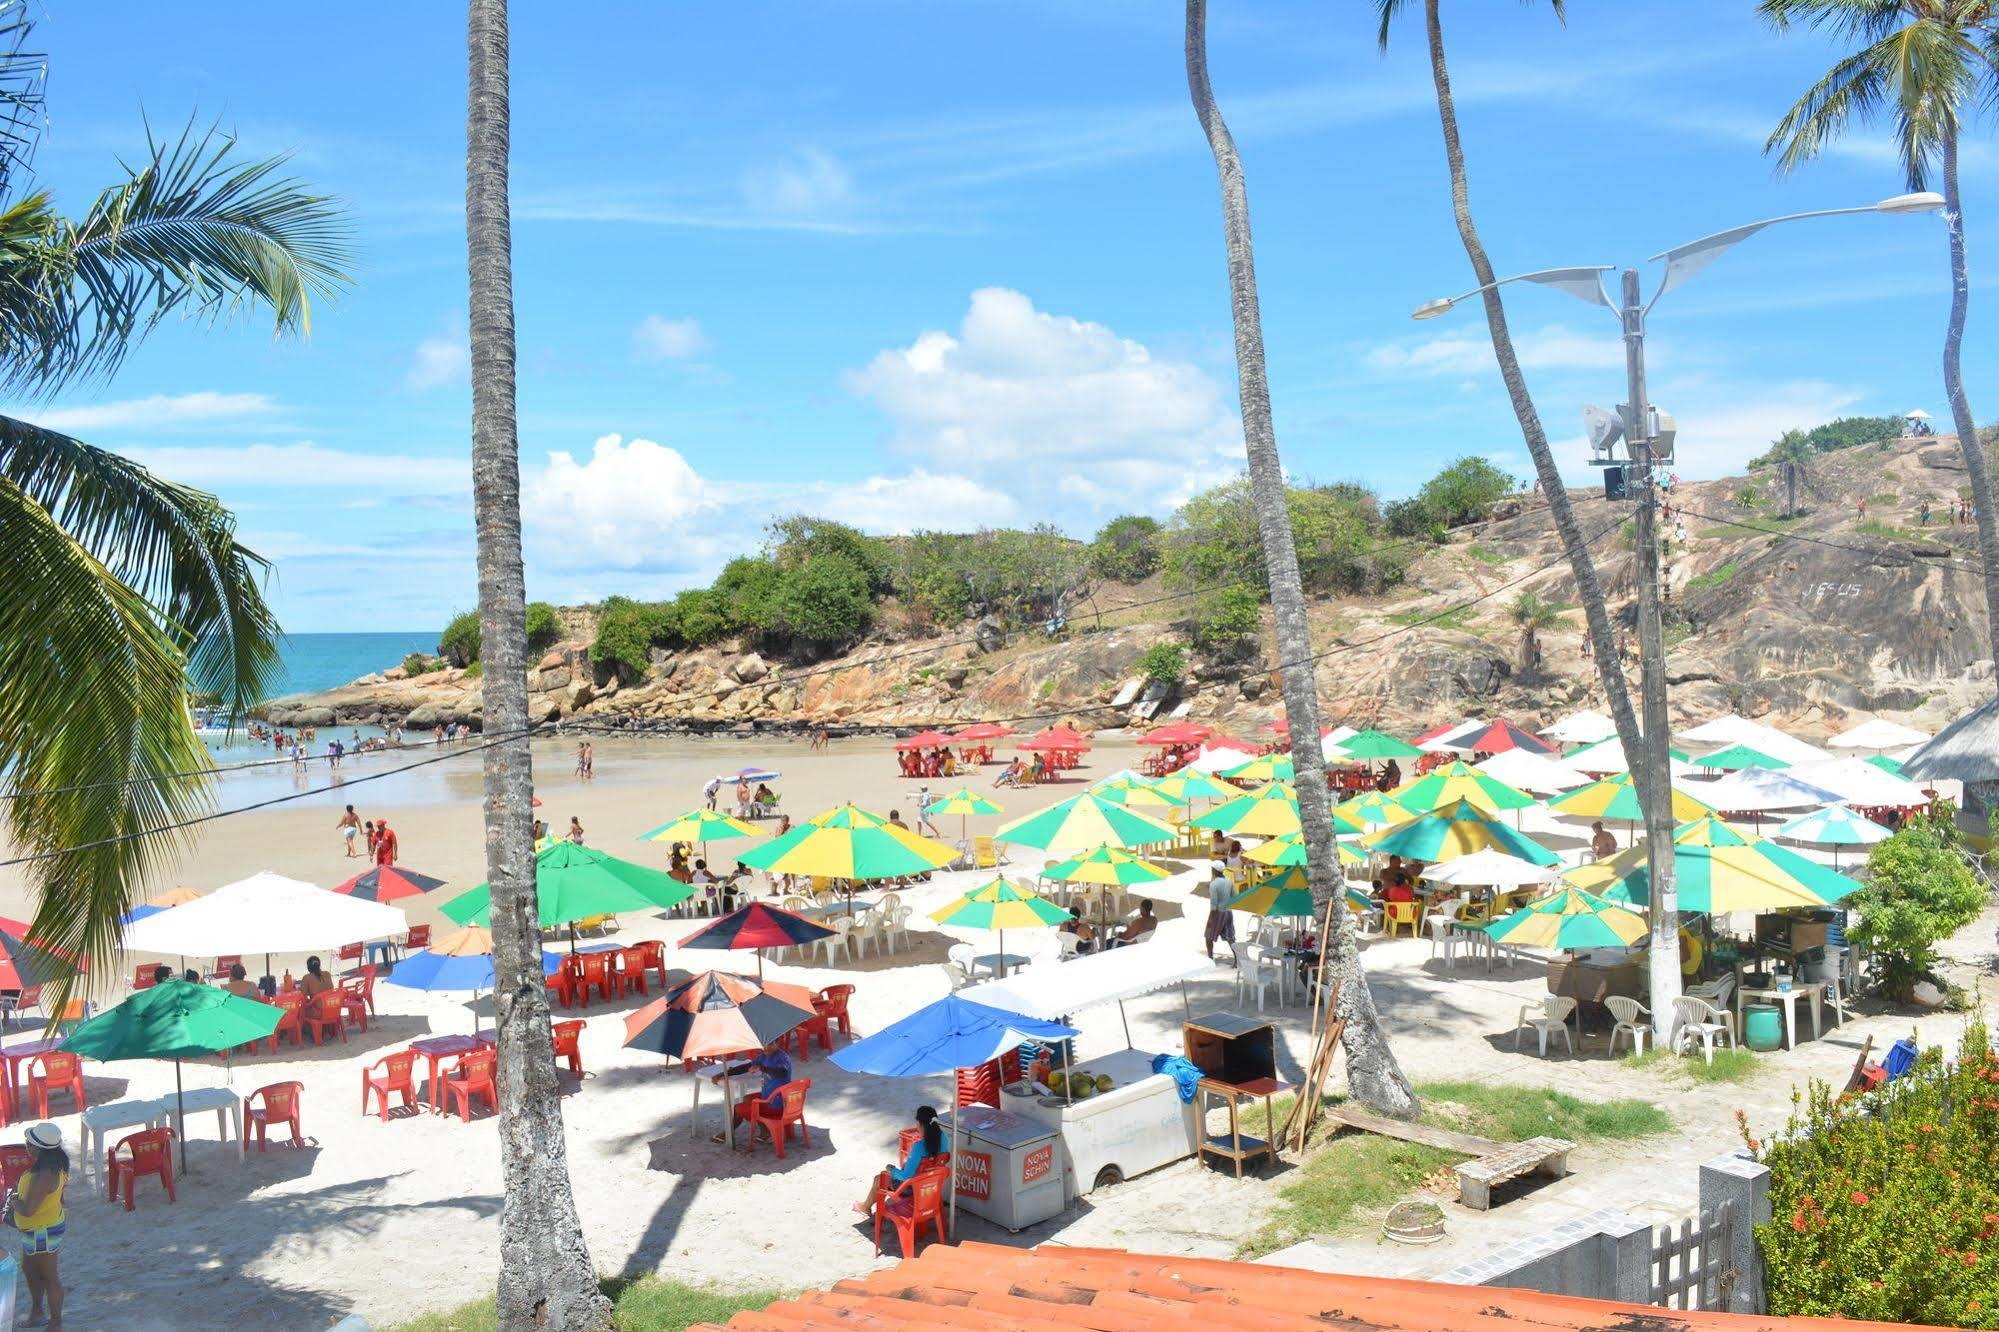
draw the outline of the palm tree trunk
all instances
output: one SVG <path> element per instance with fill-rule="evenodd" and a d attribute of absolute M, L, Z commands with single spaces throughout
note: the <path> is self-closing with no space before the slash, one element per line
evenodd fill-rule
<path fill-rule="evenodd" d="M 1333 923 L 1322 947 L 1330 952 L 1329 974 L 1338 981 L 1349 1087 L 1356 1100 L 1383 1114 L 1413 1118 L 1419 1106 L 1388 1042 L 1363 971 L 1348 911 L 1324 909 L 1342 889 L 1321 740 L 1312 644 L 1288 509 L 1286 480 L 1276 444 L 1268 390 L 1245 182 L 1235 146 L 1216 104 L 1208 76 L 1205 43 L 1205 0 L 1186 0 L 1185 59 L 1192 102 L 1216 162 L 1220 182 L 1242 414 L 1250 488 L 1268 573 L 1301 826 L 1308 852 L 1307 876 L 1318 913 Z"/>
<path fill-rule="evenodd" d="M 1616 639 L 1592 555 L 1578 523 L 1535 406 L 1528 391 L 1510 335 L 1495 274 L 1473 222 L 1469 204 L 1468 181 L 1450 83 L 1437 0 L 1425 0 L 1427 38 L 1450 177 L 1454 212 L 1460 237 L 1479 285 L 1484 286 L 1483 302 L 1497 363 L 1575 580 L 1605 698 L 1623 748 L 1634 757 L 1641 753 L 1641 733 L 1616 648 Z"/>
<path fill-rule="evenodd" d="M 1989 632 L 1995 662 L 1999 662 L 1999 514 L 1994 513 L 1991 479 L 1982 445 L 1963 384 L 1961 368 L 1961 348 L 1968 312 L 1969 283 L 1958 176 L 1958 138 L 1954 129 L 1944 136 L 1941 156 L 1953 289 L 1943 357 L 1944 383 L 1952 418 L 1971 484 L 1983 570 Z"/>
<path fill-rule="evenodd" d="M 510 129 L 507 0 L 470 0 L 467 208 L 474 474 L 484 730 L 497 741 L 482 761 L 486 857 L 491 891 L 498 1045 L 499 1129 L 504 1185 L 498 1289 L 498 1326 L 506 1330 L 603 1328 L 610 1314 L 579 1225 L 569 1176 L 540 949 L 532 843 L 531 772 L 527 709 L 525 605 L 515 407 L 515 351 L 508 188 Z"/>

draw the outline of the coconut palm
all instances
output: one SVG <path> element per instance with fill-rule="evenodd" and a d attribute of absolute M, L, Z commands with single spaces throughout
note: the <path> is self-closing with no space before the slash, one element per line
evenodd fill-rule
<path fill-rule="evenodd" d="M 1187 0 L 1184 50 L 1191 97 L 1218 169 L 1250 490 L 1267 567 L 1296 782 L 1300 826 L 1309 853 L 1308 878 L 1317 910 L 1323 914 L 1341 886 L 1325 773 L 1312 647 L 1287 503 L 1286 482 L 1275 439 L 1265 366 L 1245 181 L 1235 146 L 1214 97 L 1207 70 L 1204 0 Z M 1383 1113 L 1407 1117 L 1417 1112 L 1416 1098 L 1389 1045 L 1363 972 L 1347 911 L 1330 911 L 1329 973 L 1338 980 L 1350 1088 L 1359 1101 Z"/>
<path fill-rule="evenodd" d="M 510 218 L 508 200 L 510 137 L 508 10 L 506 0 L 470 0 L 466 209 L 470 292 L 472 431 L 484 728 L 496 740 L 483 753 L 483 785 L 486 858 L 492 901 L 501 1150 L 504 1189 L 498 1286 L 498 1326 L 507 1332 L 608 1327 L 609 1313 L 580 1226 L 570 1183 L 537 924 L 526 668 L 526 614 L 520 516 Z"/>
<path fill-rule="evenodd" d="M 1520 672 L 1523 678 L 1531 677 L 1538 672 L 1539 634 L 1563 623 L 1563 612 L 1559 606 L 1542 600 L 1536 592 L 1526 589 L 1507 606 L 1508 616 L 1521 631 Z"/>
<path fill-rule="evenodd" d="M 1639 722 L 1632 705 L 1602 587 L 1587 542 L 1577 522 L 1510 337 L 1500 289 L 1470 212 L 1468 181 L 1442 33 L 1439 0 L 1424 0 L 1426 35 L 1458 231 L 1479 285 L 1496 361 L 1574 578 L 1606 703 L 1625 753 L 1637 756 L 1646 752 Z M 1636 765 L 1648 835 L 1655 847 L 1666 847 L 1671 834 L 1670 792 L 1648 774 L 1653 765 Z M 1673 967 L 1654 968 L 1651 996 L 1656 1022 L 1668 1021 L 1680 980 Z M 1406 0 L 1375 0 L 1379 22 L 1378 37 L 1385 50 L 1393 20 Z M 1664 896 L 1671 896 L 1672 857 L 1660 852 L 1651 868 Z M 1655 912 L 1654 937 L 1670 943 L 1677 930 L 1676 912 Z M 1563 18 L 1563 0 L 1550 0 L 1557 18 Z"/>
<path fill-rule="evenodd" d="M 1764 151 L 1778 152 L 1781 169 L 1790 171 L 1815 157 L 1856 122 L 1889 119 L 1909 189 L 1924 190 L 1933 173 L 1941 177 L 1953 289 L 1943 348 L 1943 383 L 1973 493 L 1993 653 L 1999 659 L 1999 514 L 1994 514 L 1991 477 L 1962 380 L 1961 349 L 1968 308 L 1969 287 L 1958 168 L 1962 123 L 1999 94 L 1999 5 L 1990 0 L 1760 0 L 1759 13 L 1780 32 L 1802 21 L 1856 47 L 1804 93 L 1769 136 Z"/>
<path fill-rule="evenodd" d="M 1779 467 L 1784 480 L 1786 497 L 1785 518 L 1797 517 L 1797 494 L 1800 483 L 1804 480 L 1817 451 L 1802 430 L 1790 429 L 1774 441 L 1764 456 L 1768 462 Z"/>
<path fill-rule="evenodd" d="M 7 833 L 25 856 L 38 900 L 33 930 L 48 945 L 100 965 L 112 962 L 122 917 L 139 885 L 180 848 L 177 830 L 207 807 L 211 761 L 188 713 L 191 690 L 239 712 L 262 695 L 276 665 L 276 623 L 261 594 L 268 565 L 236 540 L 234 519 L 213 496 L 166 480 L 124 458 L 16 416 L 0 419 L 0 746 L 0 766 L 15 797 L 4 802 Z M 312 304 L 344 282 L 345 222 L 331 202 L 279 174 L 282 159 L 243 161 L 228 136 L 194 130 L 157 142 L 78 218 L 65 217 L 33 182 L 31 162 L 40 120 L 42 57 L 24 49 L 32 28 L 23 4 L 0 4 L 0 387 L 31 401 L 70 383 L 107 380 L 128 352 L 169 314 L 212 320 L 255 305 L 269 312 L 280 335 L 306 332 Z"/>

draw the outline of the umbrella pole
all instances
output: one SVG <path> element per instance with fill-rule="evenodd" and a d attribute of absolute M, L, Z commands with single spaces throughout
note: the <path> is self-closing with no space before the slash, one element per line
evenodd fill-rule
<path fill-rule="evenodd" d="M 176 1083 L 176 1126 L 180 1140 L 181 1173 L 184 1177 L 188 1173 L 185 1132 L 184 1093 L 182 1083 L 182 1062 L 178 1057 L 174 1060 Z"/>
<path fill-rule="evenodd" d="M 957 1212 L 958 1178 L 961 1167 L 959 1152 L 959 1123 L 963 1106 L 957 1103 L 956 1086 L 956 1076 L 954 1072 L 951 1086 L 952 1110 L 952 1162 L 948 1228 L 953 1245 L 957 1243 Z"/>
<path fill-rule="evenodd" d="M 1134 1048 L 1129 1026 L 1124 1000 L 1119 1000 L 1118 1005 L 1126 1039 L 1128 1049 Z"/>

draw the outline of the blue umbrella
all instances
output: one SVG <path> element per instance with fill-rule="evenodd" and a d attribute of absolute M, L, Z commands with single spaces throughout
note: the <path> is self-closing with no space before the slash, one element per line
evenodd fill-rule
<path fill-rule="evenodd" d="M 458 955 L 440 954 L 426 949 L 411 953 L 396 964 L 383 983 L 425 990 L 454 991 L 480 991 L 494 988 L 494 966 L 491 954 Z M 543 949 L 541 956 L 545 975 L 554 974 L 561 964 L 561 956 Z"/>

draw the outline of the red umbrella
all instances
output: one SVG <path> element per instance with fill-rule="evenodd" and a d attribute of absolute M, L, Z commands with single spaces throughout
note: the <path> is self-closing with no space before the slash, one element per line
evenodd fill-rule
<path fill-rule="evenodd" d="M 1214 734 L 1213 728 L 1206 725 L 1184 721 L 1176 721 L 1157 728 L 1140 737 L 1138 743 L 1144 745 L 1172 746 L 1197 744 L 1207 740 Z"/>
<path fill-rule="evenodd" d="M 382 903 L 389 903 L 409 897 L 418 896 L 443 886 L 445 881 L 401 867 L 392 865 L 375 867 L 331 889 L 333 892 Z"/>
<path fill-rule="evenodd" d="M 1078 751 L 1090 748 L 1089 740 L 1071 728 L 1059 725 L 1049 727 L 1017 745 L 1017 749 L 1047 751 Z"/>
<path fill-rule="evenodd" d="M 1520 749 L 1533 754 L 1545 756 L 1559 754 L 1556 747 L 1503 718 L 1494 722 L 1484 730 L 1467 739 L 1456 739 L 1456 747 L 1480 753 L 1496 754 L 1514 749 Z"/>
<path fill-rule="evenodd" d="M 680 941 L 680 947 L 700 949 L 757 949 L 759 979 L 762 975 L 762 950 L 806 945 L 833 935 L 835 931 L 796 914 L 758 902 L 753 902 L 704 925 Z"/>
<path fill-rule="evenodd" d="M 1218 734 L 1210 737 L 1203 743 L 1208 750 L 1230 750 L 1253 756 L 1261 754 L 1261 748 L 1255 744 L 1224 734 Z"/>
<path fill-rule="evenodd" d="M 936 730 L 927 730 L 895 744 L 894 749 L 901 751 L 918 750 L 949 746 L 954 743 L 954 736 Z"/>
<path fill-rule="evenodd" d="M 712 970 L 694 976 L 626 1018 L 627 1046 L 685 1060 L 735 1055 L 769 1047 L 799 1025 L 816 1017 L 812 994 L 805 987 Z"/>
<path fill-rule="evenodd" d="M 955 739 L 959 741 L 978 741 L 1002 738 L 1013 733 L 1011 728 L 1002 723 L 992 722 L 978 722 L 964 728 L 955 734 Z"/>
<path fill-rule="evenodd" d="M 17 991 L 52 981 L 67 973 L 87 972 L 87 963 L 68 953 L 43 944 L 31 936 L 29 924 L 0 917 L 0 989 Z"/>

